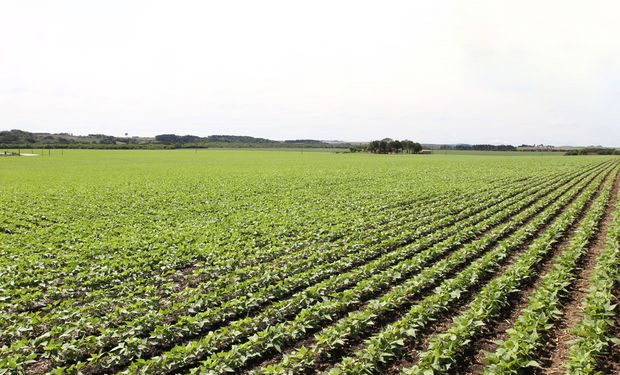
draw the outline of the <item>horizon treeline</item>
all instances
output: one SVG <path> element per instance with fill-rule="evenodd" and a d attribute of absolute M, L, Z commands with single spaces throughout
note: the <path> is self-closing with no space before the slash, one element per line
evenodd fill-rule
<path fill-rule="evenodd" d="M 6 131 L 0 131 L 0 148 L 74 148 L 97 149 L 165 149 L 188 148 L 298 148 L 345 148 L 350 147 L 351 143 L 341 142 L 327 142 L 309 139 L 300 139 L 279 141 L 248 136 L 222 135 L 213 135 L 202 137 L 191 135 L 161 134 L 154 137 L 118 137 L 101 134 L 75 135 L 68 133 L 34 133 L 15 129 Z"/>
<path fill-rule="evenodd" d="M 423 145 L 418 142 L 388 138 L 367 142 L 355 142 L 325 141 L 310 139 L 298 139 L 279 141 L 263 138 L 247 136 L 225 135 L 212 135 L 204 137 L 189 135 L 161 134 L 154 137 L 147 137 L 129 136 L 119 137 L 101 134 L 76 135 L 69 133 L 35 133 L 14 129 L 0 132 L 0 148 L 9 149 L 47 149 L 51 148 L 64 149 L 154 149 L 199 148 L 319 148 L 340 150 L 348 148 L 350 152 L 367 152 L 379 154 L 402 153 L 413 154 L 420 153 L 423 148 L 465 151 L 560 151 L 565 152 L 569 155 L 591 155 L 595 154 L 604 155 L 620 154 L 620 150 L 597 146 L 580 147 L 573 149 L 555 149 L 551 146 L 537 145 L 521 145 L 517 147 L 510 145 L 472 144 Z"/>
<path fill-rule="evenodd" d="M 439 149 L 446 150 L 460 150 L 483 151 L 518 151 L 518 148 L 512 145 L 502 145 L 480 144 L 472 144 L 474 145 L 466 144 L 458 144 L 454 145 L 442 145 Z"/>

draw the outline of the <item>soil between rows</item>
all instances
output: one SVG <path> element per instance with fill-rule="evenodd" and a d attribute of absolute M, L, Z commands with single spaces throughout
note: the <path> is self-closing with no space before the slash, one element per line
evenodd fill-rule
<path fill-rule="evenodd" d="M 494 321 L 485 326 L 486 330 L 471 341 L 475 344 L 469 346 L 458 361 L 458 368 L 454 368 L 455 373 L 462 374 L 479 373 L 479 362 L 484 358 L 483 351 L 493 345 L 492 338 L 502 329 L 507 329 L 511 324 L 511 320 L 520 300 L 531 293 L 533 286 L 538 280 L 534 277 L 526 282 L 519 293 L 512 295 L 508 305 Z M 423 336 L 408 352 L 406 357 L 392 365 L 389 370 L 388 374 L 398 374 L 403 367 L 410 367 L 418 362 L 420 353 L 426 350 L 433 336 L 447 331 L 452 325 L 452 319 L 467 310 L 475 295 L 484 285 L 479 285 L 473 293 L 469 294 L 469 300 L 465 303 L 460 303 L 450 310 L 456 310 L 446 315 L 436 323 L 435 328 Z M 517 251 L 512 253 L 503 261 L 498 269 L 484 280 L 492 280 L 505 272 L 519 255 L 523 253 L 532 242 L 554 222 L 550 221 L 539 230 Z M 537 271 L 533 275 L 539 275 L 546 271 L 552 263 L 554 258 L 561 252 L 562 243 L 558 243 L 549 255 L 536 266 Z M 595 197 L 593 197 L 581 213 L 579 219 L 568 229 L 571 235 L 576 225 L 587 211 Z M 580 194 L 576 194 L 571 200 L 554 218 L 560 216 L 576 198 Z M 602 184 L 597 188 L 600 192 Z M 580 193 L 586 188 L 580 189 Z"/>
<path fill-rule="evenodd" d="M 375 255 L 368 258 L 364 259 L 363 263 L 358 264 L 347 267 L 345 269 L 343 272 L 355 268 L 359 267 L 359 266 L 375 259 L 380 256 L 385 253 L 383 253 L 380 255 Z M 170 345 L 166 345 L 165 347 L 154 350 L 149 352 L 144 358 L 149 358 L 154 356 L 171 347 Z M 392 252 L 407 245 L 415 241 L 408 241 L 407 243 L 399 245 L 389 249 L 388 252 Z M 122 371 L 127 365 L 121 366 L 113 366 L 111 369 L 114 371 Z M 187 370 L 193 366 L 189 365 L 174 371 L 178 373 L 181 373 Z M 89 373 L 99 373 L 99 370 L 93 369 L 89 367 L 85 371 Z M 187 338 L 184 342 L 195 338 L 198 336 L 193 336 Z M 511 197 L 522 193 L 522 191 L 511 195 Z M 457 222 L 462 221 L 467 219 L 464 218 L 457 220 Z M 315 332 L 308 329 L 308 334 Z M 292 294 L 299 290 L 292 290 L 291 293 Z M 260 360 L 256 359 L 256 364 L 260 363 Z M 597 165 L 594 169 L 601 167 L 601 165 Z M 592 170 L 587 170 L 589 171 L 584 171 L 584 174 L 589 172 Z M 272 354 L 274 355 L 279 354 L 274 351 Z M 477 212 L 481 212 L 485 209 L 483 209 Z M 417 254 L 420 250 L 416 251 Z M 213 328 L 216 329 L 220 326 Z M 274 301 L 269 302 L 273 303 Z M 485 219 L 481 219 L 481 221 Z M 225 351 L 226 349 L 222 350 Z"/>
<path fill-rule="evenodd" d="M 331 365 L 339 360 L 343 357 L 348 356 L 364 346 L 363 340 L 374 332 L 378 332 L 383 327 L 401 318 L 403 311 L 407 311 L 412 306 L 430 293 L 433 287 L 457 273 L 475 260 L 471 260 L 437 281 L 424 293 L 409 301 L 403 309 L 386 315 L 373 327 L 372 331 L 362 337 L 352 340 L 352 344 L 345 349 L 331 355 L 329 358 L 324 358 L 317 363 L 313 371 L 322 371 L 328 369 Z M 420 347 L 424 345 L 425 339 L 431 336 L 448 325 L 454 312 L 457 311 L 472 299 L 475 294 L 481 287 L 482 281 L 477 288 L 464 294 L 461 300 L 451 306 L 450 310 L 445 313 L 442 318 L 430 325 L 427 330 L 421 333 L 418 340 L 410 347 L 408 353 L 412 353 L 413 356 L 407 356 L 396 365 L 389 368 L 388 373 L 395 371 L 405 365 L 410 364 L 417 359 L 415 354 Z M 566 208 L 579 194 L 576 194 L 564 208 L 553 217 L 559 216 Z M 272 358 L 257 366 L 258 369 L 276 360 Z M 547 228 L 549 224 L 547 224 L 533 236 L 531 241 L 543 231 Z M 520 250 L 516 253 L 514 253 L 505 261 L 509 263 Z M 476 238 L 479 239 L 494 228 L 490 228 Z M 521 226 L 527 225 L 536 215 L 534 215 Z M 499 272 L 503 272 L 507 265 L 504 265 Z M 526 248 L 530 242 L 529 240 L 522 249 Z M 489 280 L 497 274 L 495 273 L 489 278 L 484 279 Z M 514 213 L 507 221 L 519 213 Z M 495 246 L 492 244 L 487 252 Z M 516 229 L 504 237 L 506 237 L 513 233 Z M 480 253 L 476 259 L 484 255 Z M 579 190 L 580 194 L 585 187 Z M 280 354 L 275 358 L 281 358 Z M 299 347 L 300 343 L 294 346 Z M 532 202 L 528 207 L 536 202 Z"/>
<path fill-rule="evenodd" d="M 364 259 L 363 263 L 357 264 L 348 267 L 343 271 L 347 271 L 358 267 L 370 261 L 371 261 L 384 254 L 387 254 L 387 252 L 380 255 L 374 256 Z M 392 252 L 407 245 L 415 241 L 409 241 L 409 242 L 394 247 L 389 249 L 388 252 Z M 178 372 L 182 372 L 191 368 L 191 364 L 190 366 L 184 367 L 180 369 L 174 370 Z M 113 367 L 114 371 L 118 371 L 122 370 L 125 366 L 121 366 L 117 367 Z M 156 355 L 162 350 L 158 350 L 149 354 L 149 357 Z M 262 362 L 262 361 L 256 358 L 256 363 L 252 362 L 254 366 Z M 312 333 L 313 333 L 317 330 L 308 330 L 306 337 Z M 513 197 L 516 195 L 521 194 L 523 190 L 527 190 L 527 187 L 521 191 L 510 196 Z M 467 218 L 457 219 L 457 223 L 464 220 Z M 599 168 L 603 165 L 602 164 L 594 167 L 594 169 Z M 475 212 L 481 212 L 488 208 L 484 208 Z M 358 309 L 365 304 L 365 303 L 358 305 Z M 544 181 L 539 184 L 543 184 L 550 181 Z M 274 351 L 273 355 L 280 354 Z M 592 170 L 589 170 L 582 173 L 587 173 Z M 298 290 L 292 290 L 292 293 L 296 292 Z M 490 228 L 485 231 L 491 230 L 493 228 Z M 421 249 L 415 252 L 417 254 Z M 478 221 L 482 221 L 486 219 L 482 219 Z M 434 246 L 433 244 L 428 247 Z M 454 249 L 450 250 L 454 252 Z M 473 241 L 470 240 L 466 242 Z M 437 242 L 444 241 L 442 240 Z M 274 301 L 269 302 L 273 303 Z M 560 177 L 556 177 L 559 179 Z M 221 351 L 225 351 L 225 349 Z M 393 284 L 396 285 L 398 284 Z M 188 338 L 191 339 L 193 338 Z"/>
<path fill-rule="evenodd" d="M 50 369 L 51 363 L 49 360 L 41 359 L 36 362 L 28 367 L 28 371 L 32 371 L 32 369 L 39 369 L 40 371 L 34 373 L 40 373 L 48 371 Z M 95 373 L 111 371 L 118 371 L 122 370 L 125 366 L 116 366 L 104 370 L 97 367 L 91 366 L 87 366 L 82 369 L 82 373 Z M 413 241 L 410 241 L 405 244 L 396 246 L 397 245 L 390 246 L 388 252 L 394 251 L 408 244 Z M 145 358 L 151 357 L 161 352 L 161 348 L 160 350 L 154 350 L 148 352 Z M 176 316 L 168 316 L 166 322 L 170 324 L 175 322 Z M 371 261 L 381 255 L 376 255 L 364 261 Z M 357 267 L 356 265 L 351 267 L 347 267 L 344 271 Z M 290 291 L 291 295 L 292 294 L 300 290 L 296 289 Z M 188 340 L 192 339 L 198 336 L 187 337 L 187 341 Z M 466 220 L 466 217 L 458 220 L 459 221 Z M 520 192 L 515 194 L 515 195 L 520 194 Z M 542 185 L 545 182 L 541 182 Z"/>
<path fill-rule="evenodd" d="M 549 336 L 549 340 L 545 348 L 540 362 L 543 367 L 543 373 L 557 375 L 566 373 L 564 365 L 568 358 L 570 342 L 576 338 L 572 330 L 581 319 L 582 305 L 583 300 L 588 291 L 590 278 L 599 257 L 605 245 L 608 231 L 613 219 L 613 214 L 617 206 L 618 192 L 620 188 L 620 173 L 615 176 L 614 185 L 606 210 L 605 215 L 601 222 L 598 232 L 587 253 L 581 261 L 581 267 L 564 303 L 563 314 L 555 329 Z"/>
<path fill-rule="evenodd" d="M 538 266 L 533 278 L 528 280 L 527 284 L 523 286 L 519 292 L 511 296 L 510 304 L 494 322 L 486 325 L 482 334 L 475 340 L 475 344 L 471 346 L 460 363 L 459 373 L 468 374 L 481 374 L 486 366 L 485 360 L 486 352 L 494 352 L 497 348 L 497 341 L 506 339 L 507 335 L 506 330 L 512 327 L 522 312 L 528 305 L 530 296 L 539 287 L 544 275 L 549 272 L 558 256 L 564 251 L 572 239 L 576 230 L 581 224 L 585 215 L 588 211 L 596 198 L 601 192 L 605 182 L 602 182 L 598 187 L 597 192 L 582 211 L 579 217 L 571 227 L 561 242 L 556 245 L 550 255 Z M 617 186 L 618 181 L 616 178 L 613 183 Z M 608 171 L 606 179 L 610 178 Z"/>

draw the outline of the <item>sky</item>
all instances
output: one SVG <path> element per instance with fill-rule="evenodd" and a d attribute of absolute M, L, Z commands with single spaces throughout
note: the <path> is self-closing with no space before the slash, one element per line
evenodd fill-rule
<path fill-rule="evenodd" d="M 122 1 L 0 0 L 0 130 L 17 129 L 38 132 L 101 133 L 114 135 L 149 136 L 165 133 L 201 135 L 222 134 L 246 135 L 276 139 L 311 139 L 360 141 L 388 137 L 430 143 L 486 143 L 620 146 L 620 1 L 540 0 L 501 1 L 493 0 L 363 1 L 230 0 Z"/>

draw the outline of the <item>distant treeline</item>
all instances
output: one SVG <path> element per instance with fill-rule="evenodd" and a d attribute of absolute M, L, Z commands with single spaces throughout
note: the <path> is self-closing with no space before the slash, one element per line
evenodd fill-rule
<path fill-rule="evenodd" d="M 0 131 L 0 148 L 68 148 L 91 149 L 164 149 L 187 148 L 292 148 L 306 147 L 311 148 L 346 148 L 352 145 L 345 143 L 330 143 L 311 139 L 278 141 L 247 136 L 221 135 L 212 135 L 205 137 L 190 135 L 162 134 L 153 138 L 143 137 L 116 137 L 103 134 L 90 134 L 85 136 L 62 133 L 55 134 L 47 133 L 33 133 L 20 130 L 11 130 L 9 131 Z"/>
<path fill-rule="evenodd" d="M 118 137 L 102 134 L 76 135 L 68 133 L 35 133 L 19 130 L 0 131 L 0 149 L 46 149 L 51 148 L 66 149 L 70 148 L 81 149 L 166 149 L 189 148 L 311 148 L 348 149 L 352 152 L 367 152 L 380 154 L 399 153 L 417 154 L 421 152 L 423 147 L 420 143 L 407 140 L 397 140 L 389 138 L 363 143 L 328 142 L 310 139 L 300 139 L 279 141 L 248 136 L 224 135 L 212 135 L 204 137 L 192 135 L 161 134 L 154 137 L 144 137 L 130 136 Z M 433 145 L 427 147 L 445 150 L 498 151 L 519 151 L 517 147 L 509 145 L 473 144 L 456 144 L 454 145 Z M 620 154 L 620 150 L 601 147 L 587 147 L 568 151 L 565 155 L 607 155 Z M 526 151 L 546 150 L 563 152 L 567 149 L 555 149 L 551 146 L 520 145 L 520 148 L 538 148 Z"/>
<path fill-rule="evenodd" d="M 620 155 L 620 150 L 615 149 L 611 148 L 588 147 L 569 151 L 564 155 L 574 156 L 579 155 Z"/>
<path fill-rule="evenodd" d="M 366 151 L 373 153 L 383 154 L 394 153 L 402 153 L 416 154 L 421 152 L 423 148 L 420 143 L 408 140 L 404 140 L 400 141 L 389 138 L 385 138 L 381 140 L 374 140 L 369 143 L 366 148 Z M 350 150 L 353 151 L 354 149 Z"/>
<path fill-rule="evenodd" d="M 517 147 L 510 145 L 502 145 L 480 144 L 472 144 L 474 145 L 466 144 L 458 144 L 454 145 L 442 145 L 440 148 L 443 150 L 460 150 L 483 151 L 517 151 Z"/>
<path fill-rule="evenodd" d="M 258 138 L 247 136 L 217 135 L 213 135 L 205 137 L 201 137 L 192 135 L 187 135 L 181 136 L 173 134 L 164 134 L 155 136 L 155 141 L 164 144 L 189 144 L 212 143 L 233 143 L 256 144 L 279 144 L 280 142 L 262 138 Z"/>

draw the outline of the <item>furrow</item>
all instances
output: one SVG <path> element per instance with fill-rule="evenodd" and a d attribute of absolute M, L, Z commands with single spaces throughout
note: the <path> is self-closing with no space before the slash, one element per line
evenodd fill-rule
<path fill-rule="evenodd" d="M 278 343 L 286 337 L 295 338 L 295 331 L 299 336 L 308 326 L 310 327 L 325 320 L 325 313 L 331 310 L 332 315 L 335 311 L 339 311 L 339 304 L 342 299 L 338 299 L 331 305 L 326 304 L 323 310 L 317 309 L 313 310 L 309 310 L 309 316 L 298 315 L 298 318 L 283 326 L 271 327 L 262 337 L 258 336 L 254 343 L 248 343 L 236 346 L 228 352 L 215 354 L 199 368 L 195 369 L 195 372 L 208 372 L 213 371 L 217 372 L 230 367 L 234 364 L 238 366 L 240 359 L 243 360 L 243 353 L 247 353 L 245 348 L 252 347 L 255 349 L 265 348 L 269 349 L 274 337 L 278 337 Z"/>
<path fill-rule="evenodd" d="M 538 216 L 537 220 L 500 243 L 496 248 L 471 264 L 456 276 L 443 282 L 432 295 L 425 298 L 406 312 L 402 319 L 386 327 L 366 341 L 363 348 L 351 356 L 343 359 L 331 372 L 336 373 L 361 372 L 375 372 L 385 366 L 386 362 L 394 360 L 394 356 L 401 354 L 407 343 L 414 340 L 434 319 L 448 309 L 450 304 L 460 299 L 461 295 L 476 285 L 495 268 L 498 263 L 526 242 L 531 233 L 535 233 L 536 229 L 544 225 L 567 204 L 573 200 L 574 192 L 563 197 Z M 582 194 L 576 202 L 571 204 L 569 212 L 574 211 L 574 207 L 587 198 L 587 194 Z M 563 212 L 559 218 L 566 217 L 567 213 Z M 587 193 L 593 189 L 588 187 Z"/>
<path fill-rule="evenodd" d="M 510 297 L 516 293 L 525 284 L 533 278 L 542 261 L 548 258 L 553 252 L 558 242 L 573 228 L 585 211 L 590 202 L 599 190 L 604 176 L 600 176 L 570 208 L 566 211 L 518 257 L 501 275 L 490 282 L 478 293 L 468 309 L 455 318 L 454 323 L 446 332 L 434 336 L 430 341 L 427 351 L 421 354 L 419 362 L 416 366 L 403 370 L 403 373 L 420 374 L 430 370 L 445 373 L 454 367 L 456 362 L 469 346 L 471 342 L 484 328 L 488 324 L 510 304 Z"/>
<path fill-rule="evenodd" d="M 363 309 L 357 311 L 331 326 L 324 329 L 318 334 L 310 347 L 304 346 L 286 355 L 285 360 L 277 364 L 266 367 L 261 373 L 286 373 L 306 371 L 313 367 L 320 367 L 331 361 L 337 360 L 339 355 L 347 354 L 346 348 L 351 348 L 365 336 L 394 320 L 398 311 L 407 308 L 421 297 L 413 298 L 423 290 L 444 279 L 449 277 L 470 262 L 481 256 L 495 244 L 528 223 L 537 213 L 541 211 L 571 187 L 571 183 L 561 189 L 557 189 L 547 196 L 523 208 L 519 212 L 508 219 L 504 219 L 505 223 L 494 228 L 470 243 L 461 245 L 458 250 L 436 263 L 431 267 L 425 268 L 413 278 L 408 280 L 401 286 L 394 287 L 387 293 L 379 298 L 368 302 Z"/>

